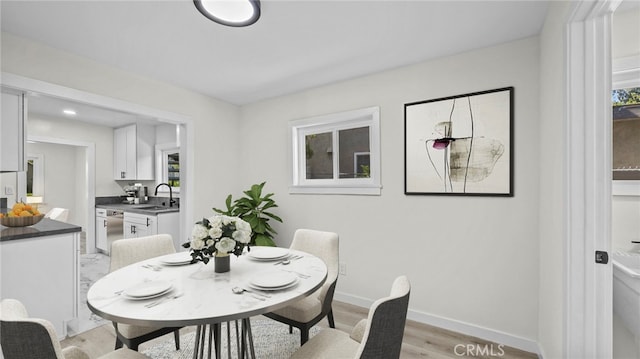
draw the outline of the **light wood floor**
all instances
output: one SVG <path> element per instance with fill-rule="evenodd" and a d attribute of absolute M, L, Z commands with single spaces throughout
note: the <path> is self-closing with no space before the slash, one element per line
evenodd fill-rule
<path fill-rule="evenodd" d="M 448 358 L 497 358 L 524 359 L 537 358 L 537 355 L 482 340 L 424 324 L 411 321 L 407 321 L 405 329 L 401 359 L 428 358 L 441 359 Z M 74 345 L 83 349 L 93 358 L 103 355 L 113 350 L 113 346 L 115 342 L 115 336 L 112 325 L 107 324 L 62 341 L 62 347 Z M 333 308 L 337 328 L 349 333 L 356 323 L 367 316 L 368 309 L 334 301 Z M 141 345 L 140 350 L 161 340 L 172 340 L 172 333 Z M 323 320 L 320 324 L 323 328 L 328 326 L 327 321 Z M 187 328 L 183 330 L 193 330 L 193 328 Z M 299 335 L 295 330 L 293 335 Z M 182 345 L 191 345 L 186 342 Z M 477 348 L 481 348 L 479 353 Z"/>

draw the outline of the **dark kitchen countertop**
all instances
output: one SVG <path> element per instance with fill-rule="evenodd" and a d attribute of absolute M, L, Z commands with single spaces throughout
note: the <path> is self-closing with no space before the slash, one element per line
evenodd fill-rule
<path fill-rule="evenodd" d="M 163 206 L 159 204 L 155 203 L 135 204 L 113 203 L 107 204 L 97 204 L 95 208 L 102 208 L 106 209 L 119 210 L 125 212 L 135 213 L 147 215 L 155 215 L 167 213 L 179 212 L 179 207 L 175 205 L 173 207 Z"/>
<path fill-rule="evenodd" d="M 83 229 L 79 226 L 46 218 L 43 218 L 41 221 L 31 226 L 21 227 L 7 227 L 0 225 L 0 242 L 30 238 L 47 236 L 70 233 L 79 232 Z"/>

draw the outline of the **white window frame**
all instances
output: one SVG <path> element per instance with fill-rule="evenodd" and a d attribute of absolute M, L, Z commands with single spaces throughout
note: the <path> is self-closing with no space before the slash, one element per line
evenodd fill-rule
<path fill-rule="evenodd" d="M 344 194 L 367 195 L 381 195 L 380 166 L 380 112 L 379 107 L 370 107 L 361 109 L 296 120 L 289 122 L 289 132 L 291 137 L 292 151 L 291 161 L 292 165 L 292 182 L 289 188 L 289 193 L 296 194 Z M 333 133 L 333 152 L 339 145 L 337 139 L 337 131 L 350 129 L 364 127 L 369 127 L 370 178 L 339 178 L 338 161 L 338 156 L 333 155 L 334 179 L 306 179 L 306 157 L 305 140 L 307 135 L 329 132 Z"/>

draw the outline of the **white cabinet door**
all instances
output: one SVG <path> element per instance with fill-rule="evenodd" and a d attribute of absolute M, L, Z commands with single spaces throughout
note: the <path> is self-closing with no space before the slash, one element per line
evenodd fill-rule
<path fill-rule="evenodd" d="M 133 238 L 137 237 L 136 232 L 136 224 L 132 222 L 124 221 L 123 226 L 123 235 L 125 239 L 129 238 Z"/>
<path fill-rule="evenodd" d="M 119 180 L 133 180 L 137 178 L 136 167 L 136 125 L 131 125 L 125 127 L 114 129 L 114 179 Z"/>
<path fill-rule="evenodd" d="M 154 180 L 155 146 L 155 127 L 147 125 L 138 125 L 134 124 L 119 128 L 114 129 L 114 179 L 119 180 Z"/>
<path fill-rule="evenodd" d="M 157 222 L 157 217 L 155 216 L 138 214 L 136 213 L 124 212 L 124 238 L 133 238 L 146 236 L 156 234 L 158 233 Z"/>
<path fill-rule="evenodd" d="M 137 180 L 155 180 L 155 161 L 156 129 L 154 126 L 138 124 L 136 128 L 136 162 Z"/>
<path fill-rule="evenodd" d="M 107 224 L 106 209 L 96 209 L 96 222 L 95 226 L 96 236 L 96 248 L 101 251 L 105 253 L 109 252 L 107 236 Z"/>
<path fill-rule="evenodd" d="M 25 137 L 24 128 L 25 100 L 22 94 L 7 93 L 4 89 L 1 93 L 2 104 L 0 123 L 0 171 L 16 172 L 20 171 L 24 171 L 25 158 L 24 149 Z"/>

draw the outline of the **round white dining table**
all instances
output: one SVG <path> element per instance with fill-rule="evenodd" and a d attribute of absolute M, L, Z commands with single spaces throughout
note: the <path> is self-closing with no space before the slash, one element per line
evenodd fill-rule
<path fill-rule="evenodd" d="M 108 274 L 93 284 L 87 294 L 87 302 L 91 311 L 104 318 L 115 322 L 141 326 L 172 327 L 216 325 L 218 332 L 220 323 L 242 319 L 249 325 L 248 318 L 276 310 L 311 294 L 322 286 L 327 276 L 327 268 L 323 260 L 308 253 L 288 249 L 267 247 L 252 247 L 251 251 L 238 257 L 231 255 L 229 272 L 215 273 L 213 259 L 207 264 L 200 262 L 192 264 L 176 264 L 180 258 L 189 258 L 189 252 L 181 252 L 150 259 L 127 266 Z M 269 251 L 289 252 L 287 258 L 292 258 L 288 264 L 282 264 L 282 258 L 270 260 Z M 160 295 L 144 296 L 144 289 L 155 287 L 170 288 Z M 292 282 L 279 288 L 274 285 L 273 289 L 268 286 L 270 279 Z M 237 288 L 248 290 L 241 293 Z M 199 344 L 196 339 L 196 353 Z"/>

